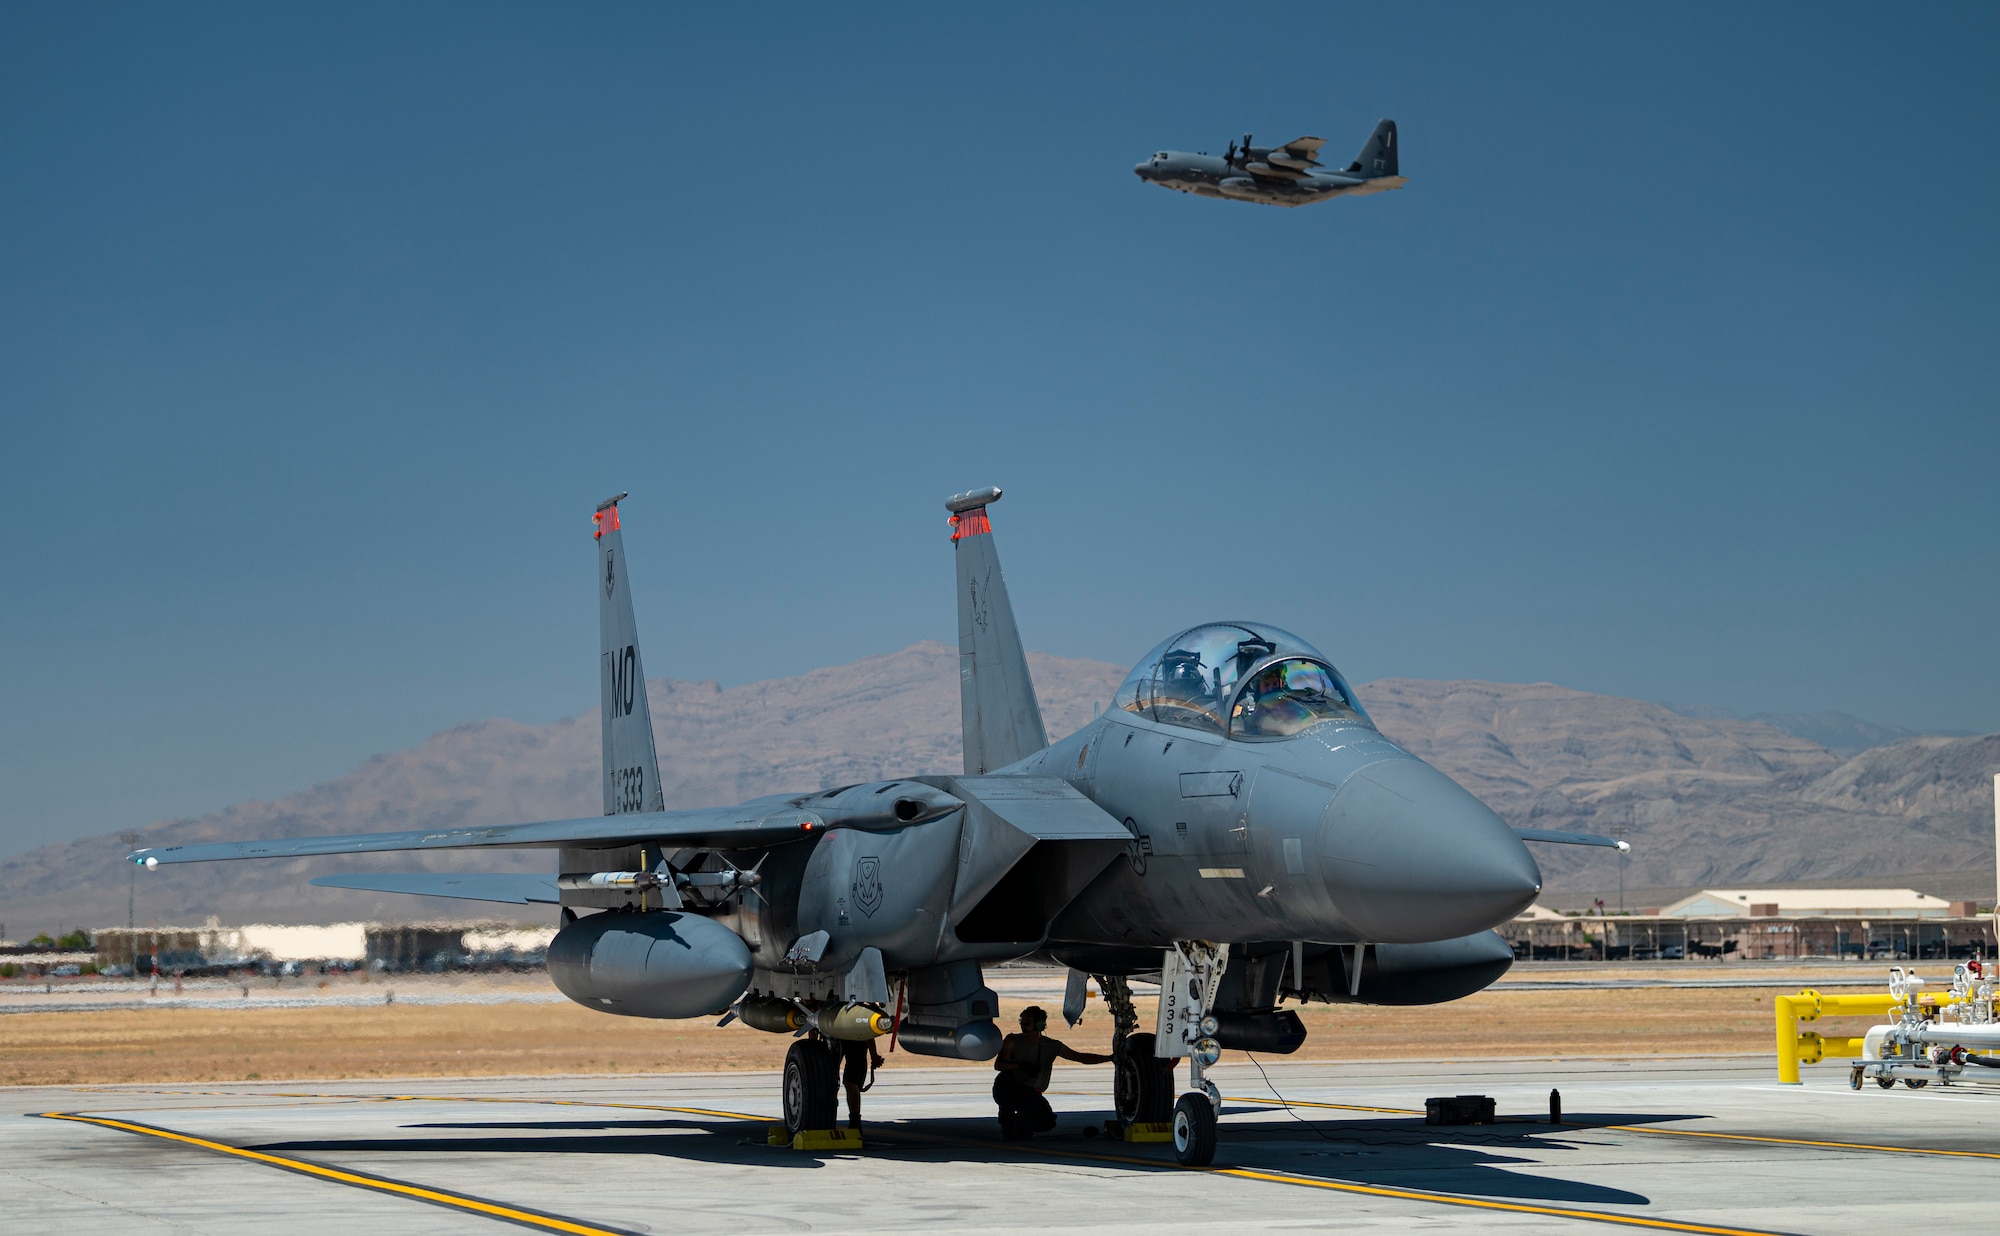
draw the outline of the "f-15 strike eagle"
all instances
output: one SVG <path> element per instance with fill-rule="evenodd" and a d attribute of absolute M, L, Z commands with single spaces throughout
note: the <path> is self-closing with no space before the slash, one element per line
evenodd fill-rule
<path fill-rule="evenodd" d="M 1142 181 L 1187 193 L 1291 207 L 1335 197 L 1371 194 L 1404 187 L 1408 180 L 1399 174 L 1396 122 L 1384 118 L 1351 164 L 1340 170 L 1324 169 L 1316 156 L 1325 142 L 1319 137 L 1302 137 L 1276 147 L 1256 147 L 1246 132 L 1240 146 L 1233 142 L 1222 159 L 1200 152 L 1159 151 L 1133 168 Z"/>
<path fill-rule="evenodd" d="M 558 906 L 563 924 L 547 952 L 551 980 L 570 999 L 603 1012 L 660 1019 L 716 1015 L 791 1038 L 781 1085 L 786 1126 L 796 1134 L 835 1126 L 834 1043 L 893 1034 L 892 1046 L 929 1056 L 990 1060 L 1002 1042 L 983 964 L 1033 956 L 1071 968 L 1065 1015 L 1075 1025 L 1094 976 L 1114 1018 L 1114 1105 L 1122 1125 L 1169 1124 L 1179 1160 L 1204 1165 L 1215 1154 L 1219 1092 L 1203 1073 L 1225 1049 L 1295 1052 L 1306 1030 L 1286 1001 L 1408 1005 L 1450 1001 L 1487 987 L 1511 965 L 1511 948 L 1492 930 L 1536 899 L 1541 873 L 1522 840 L 1621 845 L 1588 835 L 1511 829 L 1471 794 L 1379 732 L 1334 664 L 1299 636 L 1257 620 L 1206 623 L 1166 638 L 1138 663 L 1101 716 L 1060 741 L 1048 742 L 997 555 L 989 511 L 1002 491 L 987 487 L 948 500 L 957 577 L 964 770 L 760 798 L 734 806 L 665 811 L 616 497 L 595 513 L 601 639 L 603 816 L 538 823 L 142 849 L 129 856 L 140 864 L 461 848 L 542 848 L 556 853 L 551 875 L 347 874 L 315 878 L 315 885 Z M 1161 982 L 1157 1021 L 1140 1033 L 1130 980 Z M 1188 1089 L 1176 1099 L 1175 1066 L 1188 1060 Z"/>

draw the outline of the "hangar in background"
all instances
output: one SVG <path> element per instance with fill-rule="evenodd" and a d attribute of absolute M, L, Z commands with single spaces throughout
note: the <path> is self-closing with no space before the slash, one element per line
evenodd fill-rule
<path fill-rule="evenodd" d="M 99 965 L 143 973 L 253 968 L 275 963 L 334 963 L 400 972 L 491 966 L 542 965 L 555 928 L 486 921 L 385 924 L 358 922 L 300 926 L 256 924 L 225 928 L 214 917 L 203 927 L 106 928 L 92 933 Z"/>
<path fill-rule="evenodd" d="M 1885 919 L 1973 917 L 1978 909 L 1971 901 L 1953 902 L 1909 888 L 1817 889 L 1703 889 L 1655 912 L 1661 917 L 1674 918 L 1761 917 L 1797 918 L 1808 917 L 1837 917 Z"/>
<path fill-rule="evenodd" d="M 1995 924 L 1977 901 L 1951 901 L 1911 889 L 1707 889 L 1662 908 L 1627 914 L 1597 912 L 1563 913 L 1538 904 L 1499 930 L 1521 960 L 1643 960 L 1844 958 L 1850 960 L 1945 959 L 1995 953 Z"/>

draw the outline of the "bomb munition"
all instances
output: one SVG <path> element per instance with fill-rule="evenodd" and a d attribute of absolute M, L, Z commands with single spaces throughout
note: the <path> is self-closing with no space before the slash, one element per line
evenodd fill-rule
<path fill-rule="evenodd" d="M 806 1016 L 798 1007 L 788 1001 L 765 997 L 745 999 L 738 1009 L 738 1017 L 751 1028 L 766 1032 L 789 1034 L 804 1028 L 808 1024 Z"/>
<path fill-rule="evenodd" d="M 871 1040 L 886 1034 L 893 1028 L 894 1020 L 887 1015 L 864 1005 L 850 1005 L 837 1010 L 823 1009 L 815 1013 L 814 1020 L 816 1027 L 829 1038 L 845 1040 Z"/>

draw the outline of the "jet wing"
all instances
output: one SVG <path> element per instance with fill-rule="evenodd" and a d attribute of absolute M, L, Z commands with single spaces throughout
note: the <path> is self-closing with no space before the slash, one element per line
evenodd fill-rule
<path fill-rule="evenodd" d="M 347 873 L 313 878 L 309 883 L 317 886 L 517 904 L 561 904 L 556 880 L 547 876 L 527 874 Z"/>
<path fill-rule="evenodd" d="M 1309 136 L 1297 139 L 1272 149 L 1265 158 L 1271 166 L 1292 171 L 1302 172 L 1317 164 L 1317 153 L 1324 143 L 1324 139 Z"/>
<path fill-rule="evenodd" d="M 228 860 L 353 854 L 409 850 L 500 848 L 610 848 L 652 841 L 684 846 L 749 847 L 794 839 L 828 823 L 820 813 L 766 798 L 733 807 L 595 816 L 575 819 L 473 828 L 343 835 L 147 848 L 129 854 L 130 861 L 150 867 L 165 864 Z"/>
<path fill-rule="evenodd" d="M 1517 827 L 1512 830 L 1524 841 L 1530 841 L 1615 848 L 1621 852 L 1630 852 L 1630 846 L 1627 842 L 1599 835 L 1576 832 L 1522 828 Z"/>

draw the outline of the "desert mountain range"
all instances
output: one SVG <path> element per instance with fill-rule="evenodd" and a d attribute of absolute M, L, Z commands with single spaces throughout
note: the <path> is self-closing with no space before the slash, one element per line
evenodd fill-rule
<path fill-rule="evenodd" d="M 1385 679 L 1357 689 L 1383 732 L 1450 774 L 1515 825 L 1603 832 L 1624 828 L 1633 846 L 1625 883 L 1642 900 L 1708 884 L 1909 883 L 1949 896 L 1993 896 L 1992 774 L 2000 768 L 2000 737 L 1914 737 L 1847 756 L 1765 721 L 1687 716 L 1657 704 L 1537 684 Z M 794 677 L 736 686 L 658 679 L 648 683 L 668 807 L 688 807 L 914 773 L 959 771 L 957 649 L 927 641 L 900 651 Z M 410 749 L 373 757 L 348 774 L 274 802 L 251 802 L 144 830 L 145 844 L 477 825 L 589 815 L 601 810 L 597 712 L 541 725 L 487 719 L 451 728 Z M 136 919 L 142 924 L 318 921 L 480 916 L 539 919 L 541 911 L 313 888 L 307 878 L 335 870 L 542 870 L 546 855 L 463 853 L 181 866 L 136 874 Z M 128 871 L 115 835 L 49 845 L 0 863 L 0 920 L 16 938 L 58 925 L 109 926 L 125 922 Z M 1030 652 L 1029 661 L 1051 735 L 1067 733 L 1097 714 L 1124 675 L 1125 667 Z M 1615 887 L 1618 863 L 1608 851 L 1536 845 L 1554 902 L 1566 904 Z"/>

